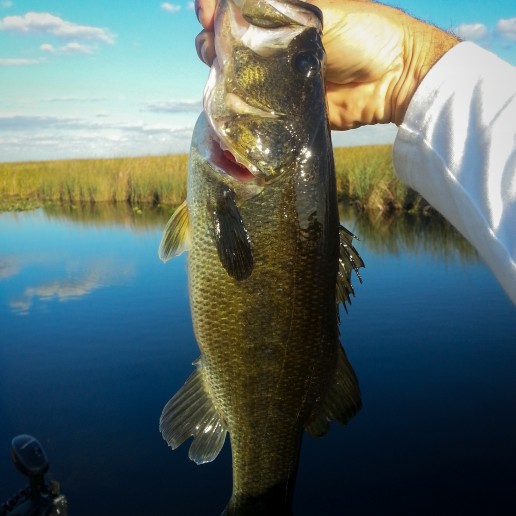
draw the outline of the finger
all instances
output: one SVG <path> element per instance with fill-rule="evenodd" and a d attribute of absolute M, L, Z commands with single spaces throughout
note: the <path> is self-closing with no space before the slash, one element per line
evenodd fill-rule
<path fill-rule="evenodd" d="M 199 21 L 205 30 L 212 31 L 214 27 L 214 16 L 217 0 L 195 0 L 195 9 L 196 15 Z"/>
<path fill-rule="evenodd" d="M 214 33 L 210 31 L 204 30 L 197 35 L 195 42 L 197 54 L 202 61 L 209 66 L 211 66 L 215 58 L 215 54 Z"/>

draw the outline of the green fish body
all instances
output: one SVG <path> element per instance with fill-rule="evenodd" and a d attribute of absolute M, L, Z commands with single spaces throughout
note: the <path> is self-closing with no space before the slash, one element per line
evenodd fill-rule
<path fill-rule="evenodd" d="M 246 2 L 221 1 L 217 11 L 216 36 L 219 40 L 217 72 L 209 80 L 204 109 L 194 131 L 189 163 L 187 200 L 168 222 L 159 254 L 165 260 L 188 248 L 188 271 L 192 322 L 201 354 L 191 377 L 166 406 L 159 424 L 164 437 L 173 449 L 193 435 L 190 457 L 198 463 L 213 461 L 230 432 L 233 472 L 233 494 L 224 514 L 289 514 L 303 430 L 319 436 L 326 432 L 330 419 L 346 423 L 360 408 L 359 384 L 339 342 L 338 301 L 349 301 L 351 271 L 364 265 L 352 245 L 352 235 L 339 225 L 331 142 L 325 107 L 323 77 L 324 55 L 320 39 L 320 13 L 300 2 L 289 3 L 304 23 L 289 21 L 288 44 L 258 54 L 235 36 L 234 22 L 249 18 L 267 32 L 284 28 L 287 15 L 271 7 L 280 2 L 250 2 L 251 14 L 246 14 Z M 260 3 L 269 8 L 261 15 Z"/>

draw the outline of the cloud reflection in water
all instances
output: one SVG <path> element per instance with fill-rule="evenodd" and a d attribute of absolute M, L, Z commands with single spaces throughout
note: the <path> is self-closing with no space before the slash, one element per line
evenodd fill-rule
<path fill-rule="evenodd" d="M 28 315 L 35 301 L 46 302 L 56 300 L 63 302 L 78 300 L 99 289 L 127 283 L 134 275 L 134 267 L 127 264 L 121 265 L 110 260 L 97 262 L 86 267 L 87 271 L 82 273 L 80 271 L 73 273 L 76 277 L 45 282 L 38 285 L 25 288 L 22 297 L 14 298 L 9 302 L 10 309 L 19 315 Z M 65 270 L 71 268 L 65 266 Z"/>

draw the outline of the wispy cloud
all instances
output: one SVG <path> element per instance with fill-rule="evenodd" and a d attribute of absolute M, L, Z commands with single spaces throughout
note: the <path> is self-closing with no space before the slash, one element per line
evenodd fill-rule
<path fill-rule="evenodd" d="M 488 35 L 488 30 L 486 26 L 482 23 L 476 23 L 472 24 L 462 24 L 456 27 L 453 31 L 459 38 L 470 41 L 477 41 L 484 38 Z"/>
<path fill-rule="evenodd" d="M 52 54 L 59 54 L 64 55 L 75 54 L 90 55 L 96 52 L 97 47 L 91 45 L 87 45 L 76 42 L 72 42 L 59 47 L 55 47 L 51 44 L 45 43 L 40 46 L 40 50 Z"/>
<path fill-rule="evenodd" d="M 195 3 L 193 1 L 189 1 L 187 4 L 187 9 L 190 10 L 194 10 L 195 8 Z"/>
<path fill-rule="evenodd" d="M 68 96 L 64 97 L 54 97 L 42 99 L 42 102 L 49 103 L 69 103 L 74 102 L 80 103 L 103 102 L 110 100 L 106 97 L 81 97 Z"/>
<path fill-rule="evenodd" d="M 168 2 L 162 2 L 160 6 L 162 10 L 172 13 L 175 13 L 181 10 L 181 6 L 176 4 L 172 4 Z"/>
<path fill-rule="evenodd" d="M 3 8 L 9 8 L 13 6 L 15 4 L 12 1 L 8 0 L 4 0 L 0 2 L 0 7 Z"/>
<path fill-rule="evenodd" d="M 57 16 L 44 12 L 29 12 L 21 16 L 7 16 L 0 20 L 0 30 L 14 33 L 29 34 L 39 34 L 50 35 L 64 39 L 74 39 L 94 41 L 102 43 L 111 44 L 115 42 L 116 36 L 107 29 L 91 26 L 79 24 L 64 20 Z"/>
<path fill-rule="evenodd" d="M 45 62 L 45 59 L 41 58 L 0 58 L 0 67 L 15 66 L 20 66 L 35 65 L 40 64 Z"/>
<path fill-rule="evenodd" d="M 516 17 L 508 19 L 500 19 L 496 25 L 496 29 L 499 35 L 504 38 L 512 41 L 516 41 Z"/>
<path fill-rule="evenodd" d="M 130 122 L 115 121 L 108 117 L 96 117 L 93 113 L 90 119 L 80 118 L 48 116 L 0 115 L 0 155 L 3 161 L 18 161 L 22 155 L 24 160 L 36 160 L 91 157 L 108 157 L 187 152 L 194 123 L 181 125 L 146 123 L 140 121 Z M 26 145 L 30 139 L 30 147 Z"/>
<path fill-rule="evenodd" d="M 151 103 L 146 104 L 144 111 L 168 113 L 183 113 L 192 112 L 199 113 L 202 109 L 202 100 L 188 100 L 186 101 L 163 101 Z"/>
<path fill-rule="evenodd" d="M 144 134 L 168 134 L 176 132 L 179 129 L 167 125 L 149 124 L 138 122 L 101 123 L 81 118 L 49 116 L 0 115 L 0 130 L 4 132 L 13 131 L 57 130 L 85 130 L 85 129 L 97 131 L 102 130 L 115 130 L 125 132 L 136 132 Z M 2 135 L 0 135 L 0 144 L 2 140 Z M 184 128 L 178 128 L 182 131 Z"/>

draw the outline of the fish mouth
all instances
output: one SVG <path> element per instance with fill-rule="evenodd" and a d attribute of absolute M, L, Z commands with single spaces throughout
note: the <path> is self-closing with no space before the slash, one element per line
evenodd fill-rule
<path fill-rule="evenodd" d="M 240 162 L 233 152 L 222 143 L 217 134 L 209 122 L 206 127 L 208 143 L 208 153 L 206 157 L 209 162 L 220 172 L 228 176 L 241 183 L 249 183 L 253 182 L 257 184 L 262 182 L 244 164 Z"/>
<path fill-rule="evenodd" d="M 285 56 L 291 43 L 308 28 L 322 29 L 322 14 L 317 8 L 296 0 L 284 2 L 277 0 L 263 0 L 259 10 L 255 9 L 255 3 L 249 0 L 228 0 L 215 21 L 215 40 L 216 56 L 212 64 L 203 95 L 204 112 L 219 150 L 213 150 L 215 164 L 229 175 L 242 182 L 254 181 L 258 184 L 274 182 L 286 172 L 292 169 L 292 165 L 305 150 L 299 150 L 298 131 L 293 129 L 287 113 L 282 109 L 283 104 L 276 98 L 264 99 L 248 91 L 248 85 L 234 80 L 237 73 L 234 68 L 234 47 L 244 48 L 263 59 L 274 59 L 278 56 Z"/>
<path fill-rule="evenodd" d="M 254 181 L 257 179 L 245 166 L 238 162 L 234 155 L 228 150 L 222 150 L 220 144 L 215 155 L 215 159 L 214 164 L 228 175 L 240 182 L 249 182 Z"/>
<path fill-rule="evenodd" d="M 221 80 L 222 70 L 216 57 L 211 68 L 209 76 L 204 92 L 204 109 L 212 134 L 211 138 L 216 141 L 222 153 L 222 157 L 217 157 L 218 162 L 225 162 L 225 166 L 230 172 L 234 172 L 236 176 L 248 181 L 259 178 L 264 179 L 267 175 L 248 159 L 232 147 L 230 138 L 225 133 L 223 126 L 225 121 L 238 117 L 276 118 L 282 114 L 261 109 L 250 105 L 241 97 L 234 93 L 225 94 L 224 114 L 220 116 L 215 107 L 216 84 Z"/>

